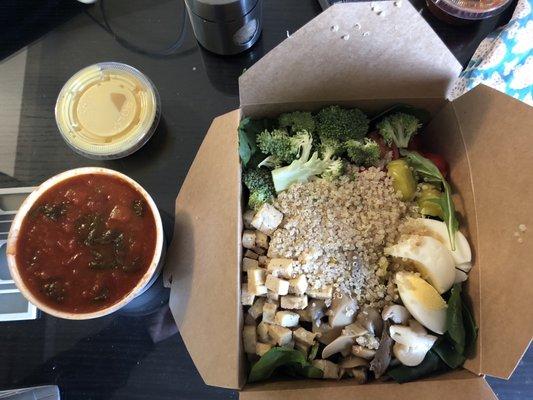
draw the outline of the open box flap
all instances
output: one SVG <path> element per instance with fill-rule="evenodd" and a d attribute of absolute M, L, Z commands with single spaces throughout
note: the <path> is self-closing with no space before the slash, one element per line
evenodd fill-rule
<path fill-rule="evenodd" d="M 277 399 L 292 400 L 352 399 L 363 400 L 402 400 L 406 399 L 419 400 L 447 400 L 451 399 L 458 400 L 498 400 L 483 377 L 477 376 L 463 370 L 453 372 L 440 377 L 412 382 L 399 385 L 393 382 L 383 383 L 376 382 L 371 384 L 361 385 L 355 385 L 350 380 L 336 381 L 306 381 L 272 382 L 259 385 L 247 386 L 240 394 L 240 400 L 273 400 Z"/>
<path fill-rule="evenodd" d="M 467 153 L 471 179 L 471 190 L 476 218 L 469 226 L 475 225 L 476 263 L 479 274 L 480 300 L 480 341 L 479 372 L 507 379 L 512 373 L 531 340 L 533 329 L 533 309 L 530 302 L 533 297 L 532 263 L 533 257 L 533 213 L 530 208 L 533 203 L 533 109 L 521 102 L 486 86 L 481 85 L 452 102 Z M 520 229 L 529 229 L 522 233 Z"/>
<path fill-rule="evenodd" d="M 335 4 L 293 34 L 260 60 L 240 77 L 239 82 L 241 106 L 276 103 L 281 99 L 285 102 L 334 101 L 388 98 L 445 98 L 449 85 L 459 74 L 461 66 L 431 28 L 409 2 L 403 2 L 401 7 L 394 6 L 392 2 L 379 2 L 375 5 L 383 11 L 380 15 L 371 9 L 371 2 Z"/>
<path fill-rule="evenodd" d="M 239 209 L 240 199 L 240 172 L 237 148 L 237 129 L 241 113 L 237 110 L 214 119 L 182 186 L 176 201 L 175 231 L 166 266 L 166 278 L 172 284 L 169 305 L 182 337 L 195 365 L 206 384 L 220 387 L 239 388 L 242 381 L 241 372 L 240 330 L 239 271 L 235 266 L 239 264 L 239 245 L 238 240 L 241 221 Z"/>

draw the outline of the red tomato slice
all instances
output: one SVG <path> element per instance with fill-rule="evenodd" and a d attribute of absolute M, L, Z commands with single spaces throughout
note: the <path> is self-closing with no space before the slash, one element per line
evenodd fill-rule
<path fill-rule="evenodd" d="M 444 178 L 446 178 L 448 174 L 449 168 L 448 169 L 448 164 L 444 158 L 440 155 L 438 154 L 425 152 L 425 153 L 421 154 L 426 158 L 433 162 L 437 167 Z"/>
<path fill-rule="evenodd" d="M 371 132 L 373 133 L 368 134 L 368 137 L 373 140 L 377 142 L 380 148 L 380 157 L 383 158 L 388 154 L 386 153 L 392 152 L 392 159 L 394 160 L 399 158 L 399 153 L 398 149 L 396 145 L 389 146 L 384 142 L 383 138 L 380 134 L 376 132 Z"/>

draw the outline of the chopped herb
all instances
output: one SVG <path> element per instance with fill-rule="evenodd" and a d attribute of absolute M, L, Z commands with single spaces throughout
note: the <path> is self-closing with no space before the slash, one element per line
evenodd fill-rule
<path fill-rule="evenodd" d="M 66 291 L 63 284 L 58 280 L 54 280 L 43 284 L 42 288 L 46 296 L 59 303 L 63 302 L 65 298 Z"/>
<path fill-rule="evenodd" d="M 103 287 L 95 297 L 93 297 L 93 301 L 98 302 L 108 300 L 109 296 L 109 290 L 107 287 Z"/>
<path fill-rule="evenodd" d="M 39 206 L 37 210 L 48 218 L 53 221 L 58 221 L 61 216 L 65 215 L 67 211 L 68 203 L 66 202 L 62 202 L 60 203 L 46 204 Z"/>
<path fill-rule="evenodd" d="M 141 217 L 144 215 L 145 211 L 145 204 L 143 200 L 134 200 L 132 204 L 132 207 L 134 212 L 137 216 Z"/>

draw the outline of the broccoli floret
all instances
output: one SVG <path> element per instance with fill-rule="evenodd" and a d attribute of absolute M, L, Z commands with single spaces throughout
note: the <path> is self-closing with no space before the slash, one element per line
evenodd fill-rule
<path fill-rule="evenodd" d="M 244 185 L 249 189 L 250 193 L 248 204 L 250 208 L 256 210 L 263 204 L 272 201 L 275 196 L 275 191 L 270 172 L 266 169 L 262 168 L 257 168 L 246 171 L 243 176 Z"/>
<path fill-rule="evenodd" d="M 326 180 L 331 181 L 332 181 L 338 178 L 343 174 L 345 169 L 344 162 L 340 159 L 335 159 L 337 160 L 332 160 L 326 169 L 322 174 L 321 177 Z"/>
<path fill-rule="evenodd" d="M 334 156 L 339 156 L 344 150 L 343 143 L 335 139 L 326 139 L 321 142 L 319 148 L 319 153 L 322 158 L 331 158 Z"/>
<path fill-rule="evenodd" d="M 323 108 L 317 115 L 317 131 L 322 141 L 329 139 L 335 139 L 339 141 L 343 141 L 351 139 L 360 140 L 364 138 L 369 128 L 369 121 L 365 114 L 360 109 L 346 109 L 336 105 Z"/>
<path fill-rule="evenodd" d="M 330 169 L 332 175 L 338 171 L 338 160 L 334 160 L 330 158 L 319 158 L 318 152 L 314 152 L 311 156 L 312 142 L 312 138 L 308 134 L 308 140 L 302 143 L 300 157 L 287 166 L 275 169 L 271 172 L 275 189 L 277 193 L 287 189 L 291 185 L 298 182 L 307 182 L 312 176 L 320 176 Z"/>
<path fill-rule="evenodd" d="M 290 136 L 286 130 L 282 129 L 276 129 L 270 132 L 265 130 L 257 136 L 257 145 L 264 154 L 268 154 L 274 156 L 278 163 L 284 163 L 288 164 L 298 157 L 301 145 L 311 137 L 306 131 L 303 131 L 294 136 Z"/>
<path fill-rule="evenodd" d="M 265 167 L 271 169 L 273 169 L 281 167 L 283 163 L 281 161 L 278 157 L 271 155 L 261 161 L 258 165 L 258 167 Z"/>
<path fill-rule="evenodd" d="M 313 116 L 310 112 L 305 112 L 297 111 L 295 112 L 285 113 L 280 115 L 278 119 L 279 125 L 281 127 L 290 129 L 294 133 L 305 131 L 311 134 L 315 131 L 315 120 Z"/>
<path fill-rule="evenodd" d="M 344 145 L 348 158 L 355 164 L 359 166 L 363 166 L 367 167 L 375 165 L 379 161 L 380 157 L 380 147 L 376 141 L 366 138 L 362 141 L 354 140 L 345 141 Z"/>
<path fill-rule="evenodd" d="M 390 146 L 394 143 L 399 148 L 407 148 L 407 147 L 412 136 L 416 134 L 418 129 L 421 125 L 416 117 L 412 115 L 403 113 L 396 113 L 383 118 L 377 125 L 379 132 L 383 137 L 386 144 Z"/>

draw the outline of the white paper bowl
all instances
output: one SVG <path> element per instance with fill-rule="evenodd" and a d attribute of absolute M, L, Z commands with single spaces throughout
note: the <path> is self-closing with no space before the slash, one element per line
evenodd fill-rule
<path fill-rule="evenodd" d="M 46 313 L 61 318 L 75 320 L 81 320 L 101 317 L 109 314 L 123 307 L 149 287 L 162 267 L 162 258 L 164 239 L 162 223 L 159 211 L 150 195 L 136 182 L 127 176 L 114 170 L 96 167 L 85 167 L 66 171 L 55 176 L 42 183 L 37 189 L 28 196 L 19 209 L 12 223 L 8 238 L 6 255 L 11 276 L 17 287 L 27 300 Z M 16 259 L 16 249 L 22 223 L 27 214 L 33 206 L 45 192 L 59 183 L 73 177 L 88 174 L 99 174 L 117 177 L 129 183 L 142 195 L 152 211 L 155 220 L 156 230 L 156 245 L 152 260 L 148 269 L 133 289 L 119 301 L 108 307 L 100 310 L 86 313 L 74 313 L 58 310 L 43 303 L 35 297 L 25 284 L 20 275 Z"/>

